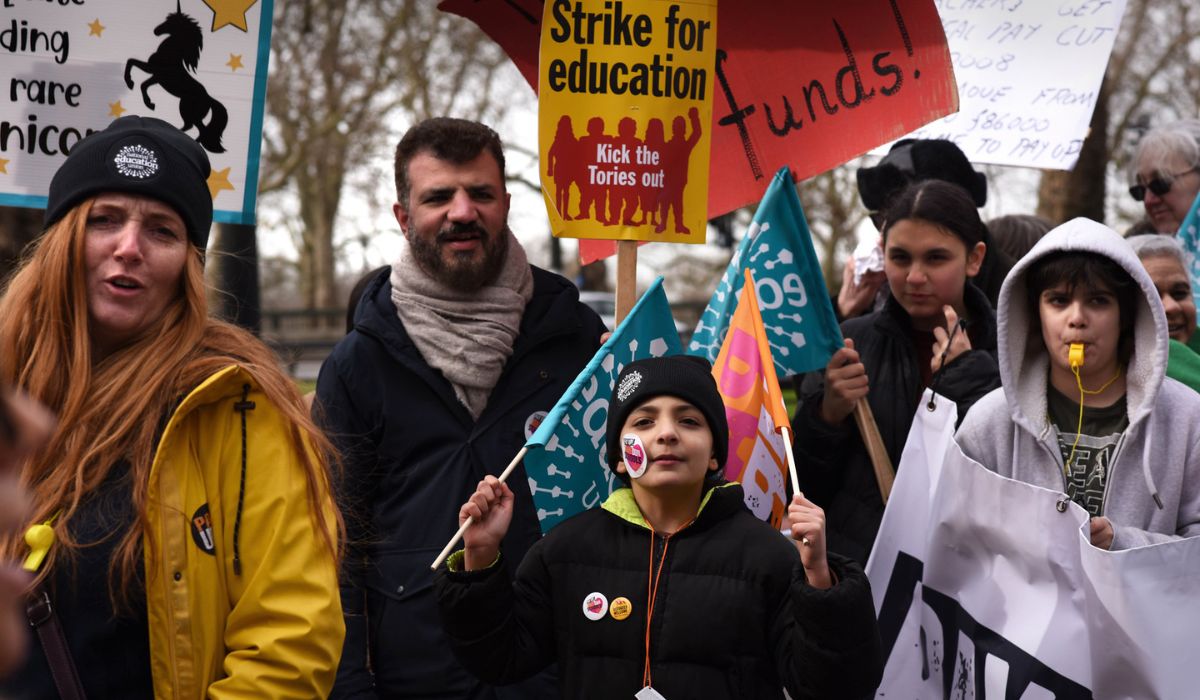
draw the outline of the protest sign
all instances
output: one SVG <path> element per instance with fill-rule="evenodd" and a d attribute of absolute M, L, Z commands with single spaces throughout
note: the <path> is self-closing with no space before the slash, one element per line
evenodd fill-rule
<path fill-rule="evenodd" d="M 778 171 L 763 196 L 754 218 L 701 317 L 691 339 L 688 352 L 715 362 L 738 305 L 736 292 L 745 267 L 753 272 L 762 321 L 766 330 L 777 376 L 784 377 L 824 368 L 829 359 L 842 344 L 841 334 L 824 282 L 812 239 L 794 183 L 787 168 Z"/>
<path fill-rule="evenodd" d="M 1125 0 L 1069 0 L 1062 2 L 941 2 L 937 3 L 957 78 L 960 107 L 958 112 L 914 131 L 908 137 L 954 140 L 972 162 L 1066 170 L 1073 168 L 1086 136 L 1102 80 L 1126 4 Z"/>
<path fill-rule="evenodd" d="M 1192 287 L 1194 303 L 1200 308 L 1200 193 L 1198 193 L 1191 206 L 1177 233 L 1177 237 L 1187 254 L 1187 265 Z"/>
<path fill-rule="evenodd" d="M 1200 537 L 1114 552 L 1089 545 L 1088 514 L 1063 494 L 998 476 L 964 455 L 953 440 L 956 406 L 939 395 L 933 412 L 925 409 L 932 394 L 927 391 L 914 417 L 894 486 L 867 569 L 876 606 L 886 664 L 877 698 L 905 697 L 1052 698 L 1063 700 L 1188 697 L 1194 692 L 1192 635 L 1200 621 L 1200 581 L 1195 574 L 1200 561 Z"/>
<path fill-rule="evenodd" d="M 729 445 L 725 471 L 726 478 L 742 484 L 746 505 L 756 515 L 778 530 L 782 527 L 787 504 L 785 480 L 788 472 L 786 440 L 790 440 L 790 422 L 778 383 L 768 339 L 759 310 L 752 273 L 746 269 L 739 303 L 712 371 L 724 404 L 729 431 Z"/>
<path fill-rule="evenodd" d="M 614 3 L 601 0 L 552 0 L 546 3 L 542 26 L 539 95 L 539 150 L 542 167 L 542 185 L 553 234 L 568 237 L 701 243 L 705 240 L 709 166 L 710 130 L 714 85 L 713 66 L 716 47 L 716 1 Z"/>
<path fill-rule="evenodd" d="M 207 184 L 214 199 L 214 219 L 220 222 L 254 224 L 261 130 L 266 84 L 273 0 L 111 0 L 107 2 L 3 0 L 0 6 L 0 55 L 5 69 L 0 78 L 0 205 L 44 208 L 51 178 L 76 142 L 121 116 L 136 115 L 159 118 L 182 129 L 206 148 L 213 168 Z"/>
<path fill-rule="evenodd" d="M 615 475 L 606 463 L 606 431 L 609 401 L 613 383 L 625 365 L 637 359 L 682 354 L 682 349 L 660 276 L 645 293 L 540 424 L 525 446 L 524 468 L 542 529 L 545 533 L 567 518 L 601 503 L 613 491 Z"/>
<path fill-rule="evenodd" d="M 847 0 L 840 3 L 749 0 L 719 5 L 715 80 L 708 85 L 716 91 L 711 125 L 706 129 L 712 136 L 707 219 L 757 200 L 770 174 L 789 165 L 798 179 L 812 177 L 957 109 L 957 97 L 943 32 L 933 0 Z M 537 86 L 537 58 L 542 2 L 535 0 L 482 3 L 472 0 L 443 0 L 438 7 L 473 20 L 506 51 L 531 85 Z"/>

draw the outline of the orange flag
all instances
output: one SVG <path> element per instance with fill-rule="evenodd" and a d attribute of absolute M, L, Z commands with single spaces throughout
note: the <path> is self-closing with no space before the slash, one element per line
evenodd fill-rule
<path fill-rule="evenodd" d="M 730 434 L 729 452 L 726 464 L 726 477 L 743 485 L 747 505 L 755 514 L 779 528 L 786 512 L 787 451 L 781 431 L 786 428 L 790 435 L 790 422 L 778 383 L 774 363 L 760 313 L 751 272 L 747 268 L 737 307 L 712 371 L 724 401 Z"/>

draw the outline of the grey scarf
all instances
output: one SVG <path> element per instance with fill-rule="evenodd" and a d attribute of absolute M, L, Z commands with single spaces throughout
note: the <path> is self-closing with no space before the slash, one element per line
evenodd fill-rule
<path fill-rule="evenodd" d="M 403 241 L 400 257 L 391 269 L 392 301 L 408 334 L 427 363 L 441 372 L 454 388 L 457 397 L 476 420 L 480 416 L 514 346 L 525 307 L 534 292 L 532 274 L 523 248 L 510 231 L 506 231 L 508 242 L 504 264 L 494 282 L 474 292 L 462 292 L 433 279 L 418 266 L 407 241 Z"/>

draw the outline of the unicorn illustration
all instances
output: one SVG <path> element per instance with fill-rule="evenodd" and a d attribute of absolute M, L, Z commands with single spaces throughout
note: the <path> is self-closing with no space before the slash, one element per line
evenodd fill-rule
<path fill-rule="evenodd" d="M 217 154 L 225 151 L 220 139 L 228 121 L 227 111 L 221 103 L 210 96 L 204 86 L 190 74 L 196 71 L 203 44 L 203 33 L 197 21 L 181 11 L 177 0 L 177 11 L 168 15 L 153 31 L 156 36 L 167 35 L 146 61 L 130 58 L 126 64 L 124 77 L 127 87 L 133 89 L 135 82 L 131 76 L 134 66 L 151 76 L 140 85 L 145 105 L 152 110 L 156 109 L 148 91 L 151 86 L 158 84 L 168 93 L 179 98 L 179 110 L 183 123 L 181 130 L 186 131 L 195 126 L 200 134 L 195 139 L 207 150 Z M 211 111 L 211 117 L 206 124 L 203 120 Z"/>

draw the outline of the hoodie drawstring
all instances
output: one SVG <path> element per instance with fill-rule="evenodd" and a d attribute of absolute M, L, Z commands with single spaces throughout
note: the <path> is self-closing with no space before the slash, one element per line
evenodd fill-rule
<path fill-rule="evenodd" d="M 1152 453 L 1152 430 L 1146 429 L 1145 436 L 1142 460 L 1141 459 L 1143 475 L 1147 488 L 1151 495 L 1158 509 L 1163 511 L 1164 507 L 1151 472 L 1151 466 L 1150 457 Z"/>
<path fill-rule="evenodd" d="M 257 404 L 247 399 L 251 388 L 249 384 L 244 384 L 242 400 L 234 405 L 234 409 L 241 414 L 241 435 L 242 441 L 240 482 L 234 527 L 233 556 L 233 569 L 235 574 L 240 576 L 242 572 L 240 553 L 240 524 L 244 503 L 247 463 L 247 411 L 255 409 Z"/>

